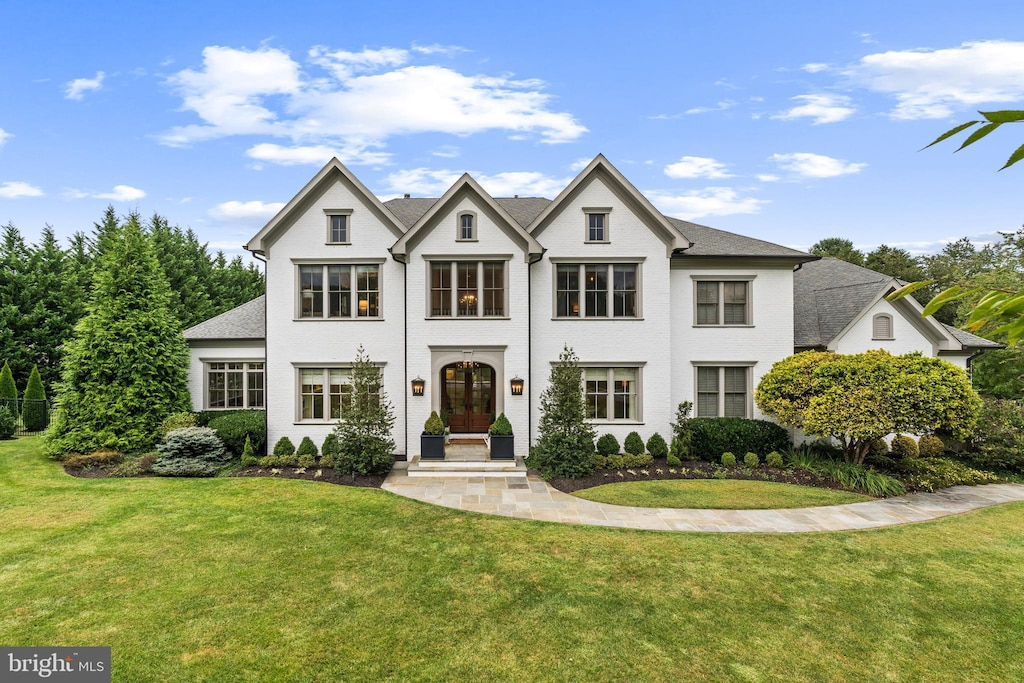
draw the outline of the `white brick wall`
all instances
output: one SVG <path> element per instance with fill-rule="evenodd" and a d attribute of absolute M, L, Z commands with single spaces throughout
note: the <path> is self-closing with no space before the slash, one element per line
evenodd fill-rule
<path fill-rule="evenodd" d="M 229 361 L 238 362 L 259 362 L 265 360 L 265 347 L 262 341 L 243 342 L 191 341 L 190 345 L 190 361 L 188 377 L 188 386 L 194 411 L 206 410 L 206 392 L 205 363 Z"/>

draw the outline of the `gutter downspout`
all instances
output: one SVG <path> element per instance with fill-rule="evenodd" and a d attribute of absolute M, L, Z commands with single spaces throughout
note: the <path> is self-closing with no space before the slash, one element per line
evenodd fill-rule
<path fill-rule="evenodd" d="M 535 259 L 528 261 L 527 281 L 528 289 L 527 295 L 528 307 L 528 338 L 527 342 L 528 357 L 527 380 L 529 388 L 527 392 L 528 423 L 527 458 L 532 444 L 532 402 L 533 380 L 532 345 L 532 321 L 533 311 L 532 288 L 532 266 L 541 261 L 546 250 L 542 248 L 541 252 Z"/>
<path fill-rule="evenodd" d="M 408 290 L 406 262 L 401 259 L 389 248 L 388 250 L 394 261 L 403 265 L 403 382 L 402 389 L 404 397 L 403 406 L 404 406 L 405 456 L 406 461 L 410 461 L 410 434 L 408 426 L 409 402 L 409 396 L 405 394 L 406 388 L 409 384 L 408 353 Z"/>
<path fill-rule="evenodd" d="M 270 367 L 268 362 L 269 348 L 267 337 L 269 307 L 265 305 L 264 309 L 264 431 L 267 432 L 268 424 L 269 405 L 273 392 L 268 390 L 269 384 L 266 378 Z M 268 263 L 266 258 L 262 257 L 260 253 L 256 251 L 250 251 L 253 257 L 264 263 L 264 297 L 267 296 L 268 271 L 267 267 Z M 268 445 L 264 443 L 264 449 Z"/>

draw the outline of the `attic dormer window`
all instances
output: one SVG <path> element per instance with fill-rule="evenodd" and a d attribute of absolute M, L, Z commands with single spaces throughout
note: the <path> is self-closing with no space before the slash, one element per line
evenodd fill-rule
<path fill-rule="evenodd" d="M 324 211 L 327 218 L 327 244 L 351 244 L 351 235 L 350 222 L 352 211 L 347 209 L 330 209 Z"/>
<path fill-rule="evenodd" d="M 885 314 L 876 314 L 873 318 L 873 340 L 891 340 L 894 338 L 893 333 L 893 321 L 892 316 Z"/>
<path fill-rule="evenodd" d="M 477 241 L 475 217 L 472 213 L 463 213 L 458 215 L 458 232 L 457 241 Z"/>
<path fill-rule="evenodd" d="M 588 208 L 584 210 L 586 218 L 586 227 L 585 242 L 609 242 L 608 221 L 610 209 L 606 208 Z"/>

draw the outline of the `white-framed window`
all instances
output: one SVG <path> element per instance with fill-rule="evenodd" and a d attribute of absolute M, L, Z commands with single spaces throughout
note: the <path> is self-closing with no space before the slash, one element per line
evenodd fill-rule
<path fill-rule="evenodd" d="M 746 418 L 750 417 L 750 366 L 723 366 L 701 365 L 696 367 L 696 417 L 735 417 Z"/>
<path fill-rule="evenodd" d="M 458 226 L 457 241 L 477 241 L 476 221 L 476 217 L 473 213 L 467 212 L 458 214 Z"/>
<path fill-rule="evenodd" d="M 624 421 L 629 422 L 641 421 L 640 400 L 640 367 L 583 367 L 582 371 L 588 419 L 604 422 Z"/>
<path fill-rule="evenodd" d="M 347 368 L 299 368 L 299 394 L 298 417 L 300 421 L 336 421 L 343 418 L 346 404 L 351 393 L 351 371 Z"/>
<path fill-rule="evenodd" d="M 629 318 L 639 317 L 639 286 L 640 268 L 638 263 L 586 263 L 582 264 L 555 264 L 555 316 L 559 318 L 600 318 L 604 317 Z"/>
<path fill-rule="evenodd" d="M 206 408 L 211 410 L 224 409 L 248 409 L 263 408 L 265 404 L 264 362 L 232 361 L 206 362 Z"/>
<path fill-rule="evenodd" d="M 429 266 L 429 288 L 430 292 L 429 317 L 476 317 L 506 317 L 507 303 L 506 269 L 504 261 L 430 261 Z"/>
<path fill-rule="evenodd" d="M 305 319 L 326 318 L 330 319 L 381 318 L 380 264 L 304 264 L 298 266 L 298 286 L 299 294 L 298 309 L 299 317 Z"/>
<path fill-rule="evenodd" d="M 728 326 L 732 325 L 743 326 L 750 325 L 752 318 L 750 312 L 750 296 L 751 282 L 747 280 L 700 280 L 695 282 L 695 326 Z"/>
<path fill-rule="evenodd" d="M 351 209 L 325 209 L 324 212 L 326 216 L 327 224 L 327 244 L 351 244 L 351 236 L 350 227 L 352 211 Z"/>
<path fill-rule="evenodd" d="M 609 242 L 609 225 L 610 209 L 606 208 L 584 208 L 586 229 L 584 242 L 596 242 L 600 243 Z"/>
<path fill-rule="evenodd" d="M 894 338 L 893 331 L 893 319 L 891 315 L 885 314 L 875 314 L 872 319 L 873 339 L 878 340 L 891 340 Z"/>

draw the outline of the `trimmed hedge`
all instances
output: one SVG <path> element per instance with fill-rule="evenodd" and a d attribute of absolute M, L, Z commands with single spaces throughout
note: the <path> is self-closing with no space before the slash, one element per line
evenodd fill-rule
<path fill-rule="evenodd" d="M 692 434 L 691 451 L 694 457 L 710 461 L 718 460 L 721 454 L 727 452 L 753 452 L 763 456 L 772 451 L 783 451 L 792 449 L 792 443 L 786 430 L 773 422 L 740 418 L 694 418 L 689 420 L 689 426 Z"/>
<path fill-rule="evenodd" d="M 215 431 L 231 452 L 237 455 L 241 455 L 247 436 L 251 440 L 254 453 L 263 453 L 266 442 L 266 419 L 265 412 L 261 410 L 244 410 L 222 414 L 208 421 L 207 426 Z M 200 417 L 197 415 L 197 425 Z"/>

